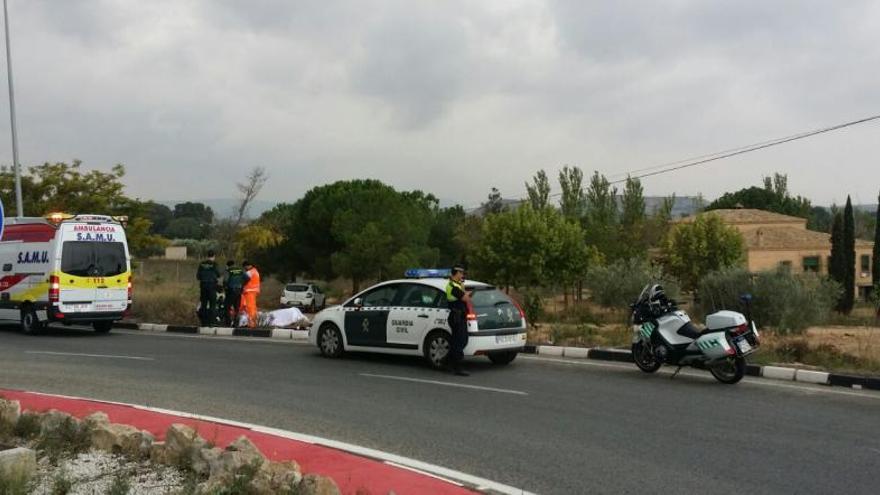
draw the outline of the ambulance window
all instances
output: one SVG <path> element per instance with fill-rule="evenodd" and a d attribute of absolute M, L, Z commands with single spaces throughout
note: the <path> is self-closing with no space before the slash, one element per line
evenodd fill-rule
<path fill-rule="evenodd" d="M 125 251 L 123 243 L 113 242 L 98 242 L 68 241 L 63 243 L 62 254 L 61 271 L 69 275 L 98 277 L 119 275 L 127 270 Z"/>

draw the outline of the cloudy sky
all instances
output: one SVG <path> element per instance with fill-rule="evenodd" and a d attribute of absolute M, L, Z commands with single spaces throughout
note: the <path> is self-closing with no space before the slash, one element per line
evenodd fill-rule
<path fill-rule="evenodd" d="M 21 157 L 23 165 L 80 158 L 88 167 L 105 168 L 120 162 L 127 166 L 129 192 L 140 197 L 167 200 L 233 197 L 235 183 L 255 164 L 266 167 L 271 177 L 262 199 L 291 202 L 314 186 L 341 179 L 374 177 L 403 189 L 422 189 L 469 206 L 478 204 L 494 185 L 508 198 L 524 195 L 524 182 L 540 167 L 553 175 L 566 163 L 618 177 L 632 170 L 880 114 L 880 1 L 717 1 L 367 0 L 9 0 Z M 647 194 L 703 194 L 708 198 L 755 183 L 774 170 L 790 174 L 790 189 L 821 203 L 841 202 L 849 192 L 858 202 L 875 202 L 880 184 L 880 121 L 702 167 L 644 180 Z M 11 163 L 8 117 L 0 118 L 0 162 Z M 8 113 L 4 87 L 2 112 Z"/>

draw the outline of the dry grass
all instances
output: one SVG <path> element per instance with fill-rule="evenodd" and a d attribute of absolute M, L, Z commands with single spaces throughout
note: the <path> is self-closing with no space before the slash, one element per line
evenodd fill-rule
<path fill-rule="evenodd" d="M 134 272 L 134 283 L 133 305 L 131 317 L 138 321 L 182 325 L 198 325 L 197 309 L 199 304 L 199 288 L 195 276 L 198 262 L 194 260 L 143 260 Z M 279 307 L 283 284 L 271 276 L 262 279 L 258 307 L 262 310 L 273 310 Z"/>
<path fill-rule="evenodd" d="M 606 324 L 601 325 L 587 324 L 554 323 L 536 325 L 528 330 L 528 343 L 534 345 L 541 345 L 545 344 L 563 346 L 586 347 L 609 347 L 628 348 L 632 340 L 632 332 L 630 328 L 624 325 Z"/>

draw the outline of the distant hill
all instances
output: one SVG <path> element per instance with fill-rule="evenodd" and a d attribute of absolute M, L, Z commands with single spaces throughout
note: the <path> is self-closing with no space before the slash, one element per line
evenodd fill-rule
<path fill-rule="evenodd" d="M 215 217 L 223 218 L 232 216 L 238 205 L 238 200 L 230 198 L 215 198 L 213 199 L 197 199 L 173 201 L 156 201 L 157 203 L 165 205 L 173 209 L 175 205 L 189 201 L 206 204 L 214 211 Z M 273 201 L 261 200 L 255 200 L 250 207 L 248 214 L 249 218 L 257 218 L 263 213 L 275 207 L 278 203 Z"/>

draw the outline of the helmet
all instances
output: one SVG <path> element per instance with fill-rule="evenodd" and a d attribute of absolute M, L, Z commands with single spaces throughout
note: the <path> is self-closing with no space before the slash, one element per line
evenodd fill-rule
<path fill-rule="evenodd" d="M 662 286 L 658 284 L 653 284 L 647 292 L 647 301 L 652 312 L 658 315 L 663 314 L 669 310 L 670 302 L 665 293 L 665 291 Z"/>
<path fill-rule="evenodd" d="M 653 284 L 648 291 L 648 301 L 652 303 L 661 303 L 667 300 L 664 290 L 662 286 L 658 284 Z"/>

